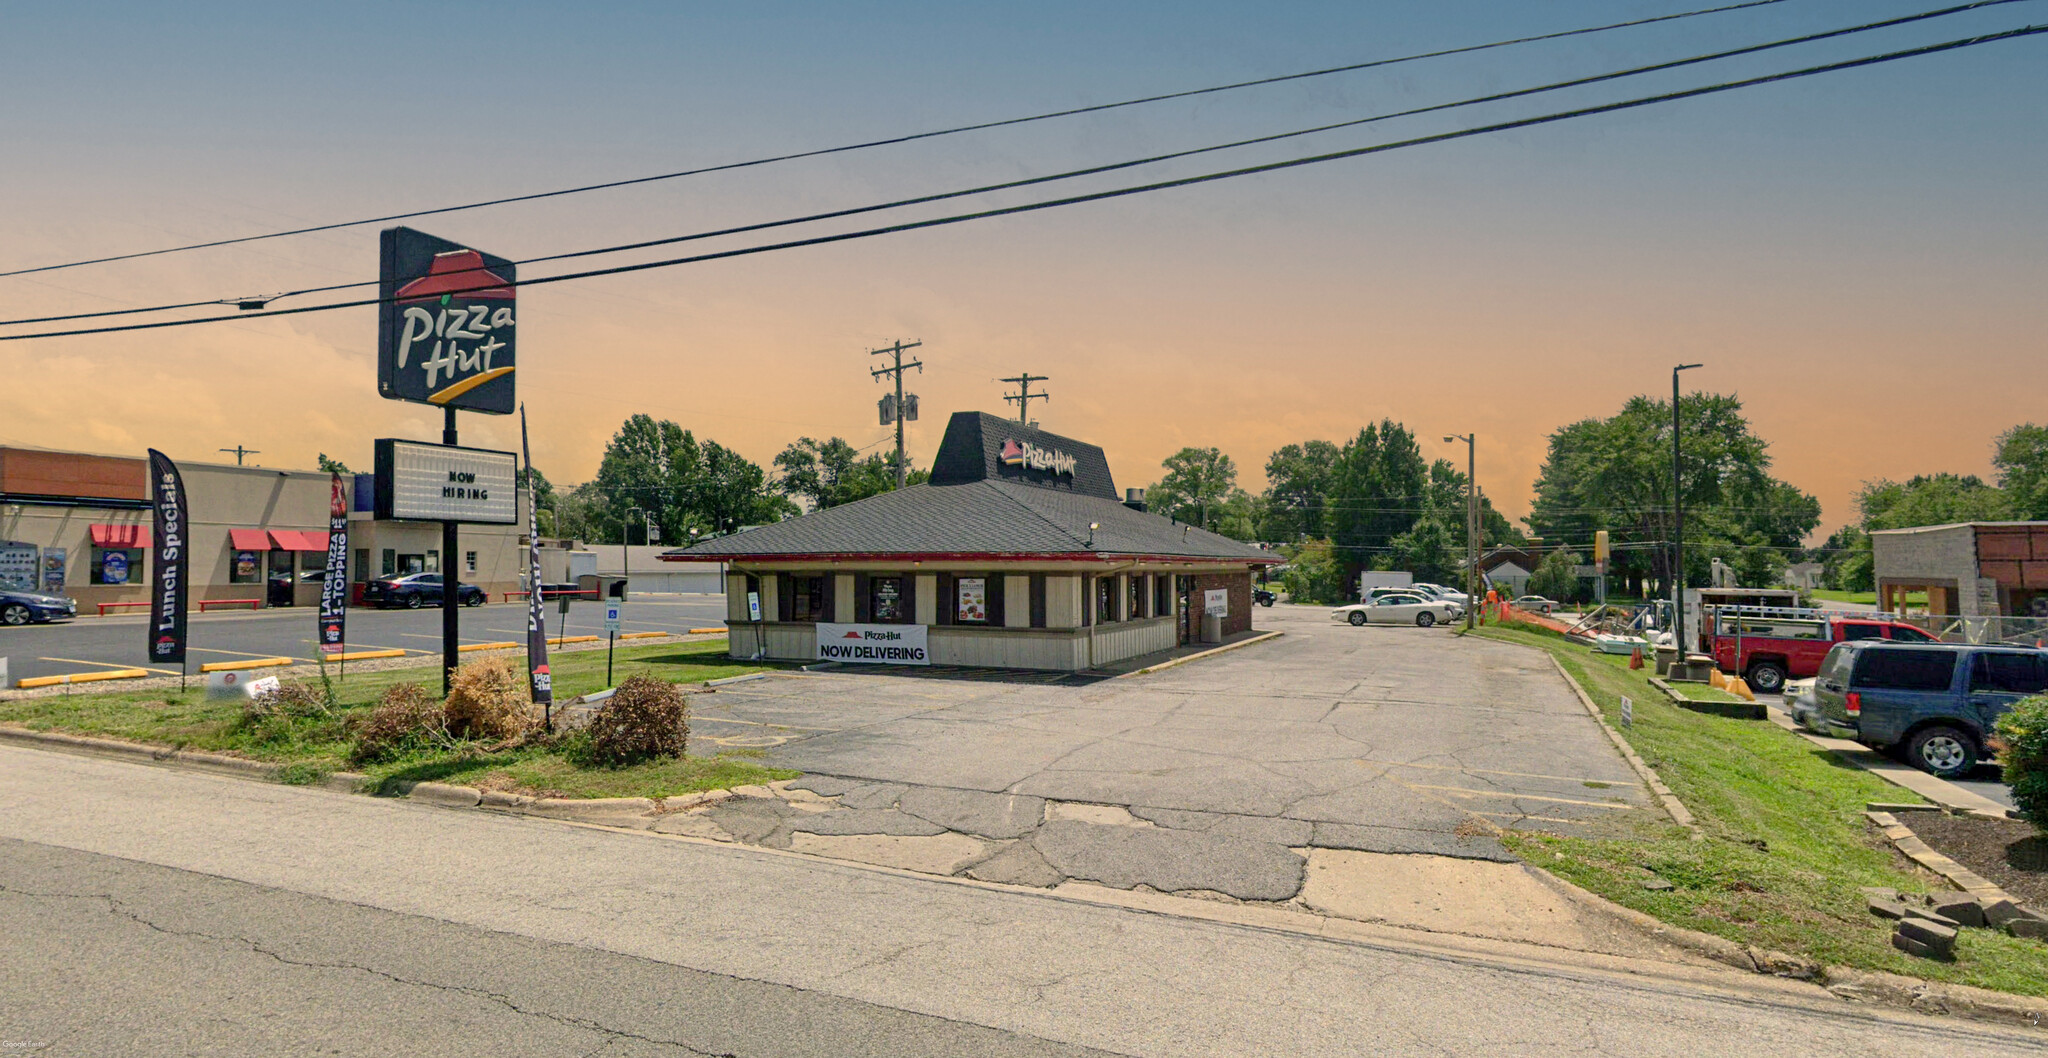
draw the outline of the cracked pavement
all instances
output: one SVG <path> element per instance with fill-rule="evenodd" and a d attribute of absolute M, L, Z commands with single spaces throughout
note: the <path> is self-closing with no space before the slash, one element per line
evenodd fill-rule
<path fill-rule="evenodd" d="M 767 795 L 725 803 L 655 828 L 805 851 L 1018 884 L 1052 886 L 1068 880 L 1269 902 L 1290 900 L 1301 890 L 1304 860 L 1325 849 L 1514 861 L 1497 836 L 1510 827 L 1604 836 L 1665 821 L 1646 789 L 1542 656 L 1510 645 L 1454 638 L 1442 629 L 1338 626 L 1318 607 L 1279 607 L 1259 612 L 1260 625 L 1287 631 L 1283 638 L 1150 675 L 1073 686 L 904 676 L 877 669 L 794 675 L 736 685 L 693 699 L 693 747 L 704 754 L 742 743 L 807 776 L 772 792 L 807 791 L 823 803 L 781 804 Z"/>

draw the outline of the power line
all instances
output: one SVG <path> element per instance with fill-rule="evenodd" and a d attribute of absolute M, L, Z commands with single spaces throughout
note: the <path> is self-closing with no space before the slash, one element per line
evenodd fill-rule
<path fill-rule="evenodd" d="M 1200 155 L 1398 119 L 1546 93 L 1908 24 L 2023 0 L 1974 0 L 1969 3 L 1785 39 L 1443 103 L 1038 176 L 793 217 L 636 242 L 521 259 L 512 263 L 522 266 L 657 247 L 866 214 L 1097 175 Z M 286 291 L 260 298 L 223 297 L 207 300 L 0 321 L 0 327 L 139 314 L 234 304 L 246 313 L 281 299 L 376 285 L 367 280 Z"/>
<path fill-rule="evenodd" d="M 659 269 L 934 228 L 1197 185 L 1536 126 L 1944 52 L 2048 32 L 2048 23 L 1754 77 L 1445 132 L 1397 141 L 1017 205 L 782 242 L 520 280 L 515 283 L 492 281 L 491 287 L 516 286 L 525 287 Z M 381 304 L 384 299 L 371 298 L 225 316 L 0 336 L 5 341 L 168 328 L 255 318 L 309 313 Z"/>
<path fill-rule="evenodd" d="M 1113 102 L 947 128 L 723 164 L 423 210 L 184 245 L 0 272 L 0 278 L 211 248 L 584 193 L 772 164 L 1104 111 L 1449 56 L 1771 5 L 1785 0 L 1750 0 L 1723 6 L 1370 61 Z"/>

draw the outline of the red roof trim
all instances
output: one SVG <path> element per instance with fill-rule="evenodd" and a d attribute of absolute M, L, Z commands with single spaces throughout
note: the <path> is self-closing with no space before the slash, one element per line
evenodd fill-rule
<path fill-rule="evenodd" d="M 1137 561 L 1221 564 L 1254 566 L 1282 564 L 1287 560 L 1276 553 L 1270 558 L 1242 558 L 1210 556 L 1129 554 L 1125 553 L 1017 552 L 904 553 L 886 552 L 882 553 L 796 553 L 656 556 L 662 561 L 685 562 L 712 561 L 735 562 L 922 562 L 926 561 L 945 562 L 1023 561 L 1040 562 L 1116 562 Z"/>

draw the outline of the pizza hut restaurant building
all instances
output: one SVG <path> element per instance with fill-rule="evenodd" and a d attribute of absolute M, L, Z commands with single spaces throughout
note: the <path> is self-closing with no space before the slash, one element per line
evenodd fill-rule
<path fill-rule="evenodd" d="M 964 411 L 951 417 L 928 482 L 665 553 L 664 561 L 727 561 L 731 655 L 857 663 L 970 666 L 1075 671 L 1251 630 L 1253 571 L 1281 562 L 1278 555 L 1145 511 L 1138 490 L 1120 500 L 1101 448 L 988 414 Z"/>

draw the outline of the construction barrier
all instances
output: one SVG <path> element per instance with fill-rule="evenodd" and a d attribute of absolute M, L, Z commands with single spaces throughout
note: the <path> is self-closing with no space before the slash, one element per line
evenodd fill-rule
<path fill-rule="evenodd" d="M 470 652 L 487 650 L 514 649 L 520 647 L 521 643 L 509 641 L 501 641 L 476 644 L 466 644 L 458 647 L 459 652 Z"/>
<path fill-rule="evenodd" d="M 294 664 L 294 659 L 285 657 L 274 657 L 226 662 L 205 663 L 200 666 L 201 673 L 244 670 L 273 667 L 286 667 Z"/>
<path fill-rule="evenodd" d="M 16 687 L 22 689 L 77 683 L 124 679 L 144 678 L 152 674 L 143 669 L 122 669 L 100 672 L 22 678 L 16 682 Z"/>
<path fill-rule="evenodd" d="M 328 663 L 404 657 L 407 652 L 402 649 L 385 649 L 322 655 L 317 660 L 323 664 Z"/>

